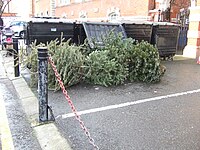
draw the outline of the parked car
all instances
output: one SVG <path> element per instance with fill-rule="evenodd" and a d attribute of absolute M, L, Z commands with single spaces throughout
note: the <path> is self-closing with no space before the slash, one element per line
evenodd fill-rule
<path fill-rule="evenodd" d="M 14 32 L 14 36 L 17 37 L 24 38 L 25 30 L 26 22 L 24 21 L 15 21 L 11 22 L 9 26 L 11 30 L 15 31 Z"/>

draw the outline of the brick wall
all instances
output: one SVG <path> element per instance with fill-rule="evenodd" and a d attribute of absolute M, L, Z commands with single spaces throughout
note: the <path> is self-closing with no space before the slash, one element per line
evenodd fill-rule
<path fill-rule="evenodd" d="M 119 8 L 120 12 L 120 16 L 149 16 L 149 10 L 156 9 L 154 8 L 158 9 L 159 5 L 158 1 L 152 0 L 85 0 L 85 2 L 80 3 L 76 3 L 75 0 L 70 0 L 70 5 L 59 5 L 60 0 L 56 0 L 57 7 L 56 8 L 55 12 L 55 16 L 60 17 L 66 16 L 67 18 L 71 19 L 75 19 L 79 18 L 79 13 L 82 12 L 86 14 L 87 14 L 87 18 L 107 18 L 108 12 L 110 10 L 115 8 Z M 44 16 L 45 16 L 48 10 L 50 16 L 51 9 L 50 6 L 52 4 L 50 4 L 52 0 L 36 0 L 35 9 L 36 14 L 42 15 L 41 14 L 42 12 Z M 176 5 L 173 5 L 171 11 L 171 18 L 176 18 L 176 16 L 180 11 L 181 8 L 188 8 L 190 5 L 190 0 L 175 0 Z"/>
<path fill-rule="evenodd" d="M 79 12 L 83 11 L 87 13 L 87 17 L 89 18 L 93 18 L 106 17 L 109 10 L 113 8 L 119 8 L 121 17 L 122 16 L 148 16 L 149 9 L 153 8 L 154 4 L 154 0 L 92 0 L 80 3 L 75 3 L 74 0 L 71 0 L 71 4 L 70 5 L 62 6 L 57 6 L 56 11 L 56 16 L 61 16 L 65 13 L 69 19 L 79 18 Z M 57 4 L 59 4 L 58 2 L 57 0 Z"/>
<path fill-rule="evenodd" d="M 190 8 L 190 0 L 175 0 L 174 4 L 172 4 L 171 11 L 171 18 L 176 18 L 176 16 L 179 12 L 180 14 L 180 9 L 185 8 L 186 10 L 189 6 Z"/>
<path fill-rule="evenodd" d="M 43 16 L 47 16 L 47 11 L 48 13 L 49 14 L 51 10 L 50 9 L 50 4 L 51 0 L 36 0 L 35 3 L 35 16 L 39 15 L 40 17 L 43 13 Z"/>

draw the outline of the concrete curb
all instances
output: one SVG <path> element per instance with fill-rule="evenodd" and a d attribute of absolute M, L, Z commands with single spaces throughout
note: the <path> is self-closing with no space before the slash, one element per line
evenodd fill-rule
<path fill-rule="evenodd" d="M 26 82 L 23 77 L 19 77 L 12 80 L 12 82 L 18 94 L 25 112 L 36 134 L 38 140 L 43 150 L 56 150 L 54 149 L 61 150 L 71 150 L 70 145 L 69 145 L 67 140 L 64 138 L 62 136 L 58 130 L 54 123 L 43 124 L 39 124 L 38 119 L 38 101 Z"/>
<path fill-rule="evenodd" d="M 177 60 L 194 60 L 194 58 L 185 57 L 182 55 L 175 55 L 174 58 L 175 62 Z"/>
<path fill-rule="evenodd" d="M 1 63 L 4 67 L 5 73 L 7 77 L 11 80 L 15 88 L 23 108 L 28 119 L 33 129 L 42 149 L 45 150 L 72 150 L 69 143 L 68 143 L 67 139 L 64 138 L 58 130 L 56 126 L 53 122 L 46 124 L 39 124 L 38 119 L 39 118 L 38 113 L 38 100 L 33 93 L 29 87 L 27 83 L 23 77 L 13 77 L 14 73 L 10 76 L 8 74 L 10 70 L 5 70 L 9 67 L 8 66 L 13 68 L 13 64 L 5 62 L 1 52 L 0 55 Z"/>

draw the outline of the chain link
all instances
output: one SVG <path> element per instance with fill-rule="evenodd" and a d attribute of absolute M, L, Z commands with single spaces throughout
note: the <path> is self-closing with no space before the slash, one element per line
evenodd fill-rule
<path fill-rule="evenodd" d="M 51 65 L 54 71 L 56 77 L 58 81 L 63 93 L 71 108 L 73 113 L 74 113 L 76 120 L 78 120 L 79 123 L 85 134 L 88 138 L 90 143 L 91 144 L 93 145 L 95 150 L 99 150 L 99 147 L 95 144 L 94 140 L 91 136 L 88 130 L 84 124 L 84 123 L 81 119 L 80 115 L 78 115 L 77 111 L 69 95 L 68 94 L 66 89 L 65 88 L 60 75 L 58 72 L 53 60 L 51 56 L 49 54 L 49 62 Z"/>

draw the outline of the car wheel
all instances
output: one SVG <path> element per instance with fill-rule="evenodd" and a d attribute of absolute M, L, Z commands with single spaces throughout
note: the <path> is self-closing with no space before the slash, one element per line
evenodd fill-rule
<path fill-rule="evenodd" d="M 23 39 L 25 35 L 24 36 L 24 31 L 21 31 L 19 36 L 21 36 L 19 37 Z"/>

